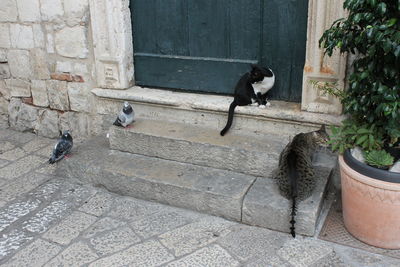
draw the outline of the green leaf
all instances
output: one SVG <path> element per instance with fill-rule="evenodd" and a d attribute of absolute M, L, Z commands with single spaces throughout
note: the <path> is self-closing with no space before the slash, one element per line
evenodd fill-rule
<path fill-rule="evenodd" d="M 368 139 L 368 135 L 362 135 L 361 137 L 357 138 L 356 143 L 356 145 L 360 145 Z"/>
<path fill-rule="evenodd" d="M 382 2 L 379 4 L 378 5 L 377 9 L 381 15 L 384 15 L 385 14 L 387 10 L 387 6 L 386 3 Z"/>

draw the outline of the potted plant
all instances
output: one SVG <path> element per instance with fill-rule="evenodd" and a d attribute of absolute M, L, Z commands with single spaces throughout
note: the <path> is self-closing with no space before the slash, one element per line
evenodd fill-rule
<path fill-rule="evenodd" d="M 356 55 L 352 72 L 348 80 L 348 88 L 344 91 L 338 89 L 332 84 L 319 85 L 321 89 L 340 98 L 347 118 L 340 127 L 332 127 L 331 141 L 332 149 L 340 152 L 339 161 L 341 170 L 342 200 L 344 222 L 347 230 L 359 240 L 378 247 L 400 249 L 400 173 L 386 170 L 399 158 L 400 122 L 400 1 L 392 0 L 345 0 L 343 6 L 348 12 L 348 18 L 336 20 L 331 27 L 325 31 L 320 40 L 320 45 L 328 56 L 332 55 L 334 49 L 339 49 L 341 53 L 350 53 Z M 361 162 L 353 157 L 349 150 L 358 146 L 364 155 L 366 163 Z"/>

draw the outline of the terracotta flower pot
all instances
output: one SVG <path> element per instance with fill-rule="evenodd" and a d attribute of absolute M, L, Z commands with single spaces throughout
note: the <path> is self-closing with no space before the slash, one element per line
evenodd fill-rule
<path fill-rule="evenodd" d="M 369 168 L 376 169 L 360 162 L 354 163 L 355 160 L 348 151 L 345 157 L 340 156 L 339 161 L 341 173 L 342 195 L 342 200 L 344 223 L 347 230 L 356 238 L 368 244 L 378 247 L 390 249 L 400 249 L 400 173 L 396 173 L 379 170 L 378 171 L 389 175 L 389 177 L 377 178 L 369 177 Z M 379 179 L 389 180 L 391 182 L 379 180 Z"/>

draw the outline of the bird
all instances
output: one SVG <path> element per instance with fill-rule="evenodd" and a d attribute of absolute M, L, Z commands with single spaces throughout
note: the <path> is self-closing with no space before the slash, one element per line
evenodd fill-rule
<path fill-rule="evenodd" d="M 134 111 L 132 107 L 129 103 L 125 101 L 124 104 L 123 108 L 121 112 L 113 124 L 114 125 L 122 127 L 127 127 L 132 123 L 134 122 L 134 115 L 135 115 Z"/>
<path fill-rule="evenodd" d="M 61 137 L 60 138 L 54 147 L 52 154 L 49 160 L 49 164 L 53 164 L 58 161 L 62 159 L 68 154 L 69 154 L 72 148 L 73 144 L 73 140 L 68 130 L 62 133 L 60 132 Z"/>

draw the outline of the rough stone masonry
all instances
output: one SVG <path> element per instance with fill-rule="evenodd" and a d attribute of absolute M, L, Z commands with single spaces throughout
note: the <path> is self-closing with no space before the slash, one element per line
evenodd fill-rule
<path fill-rule="evenodd" d="M 0 127 L 10 126 L 14 129 L 21 131 L 33 131 L 40 135 L 48 137 L 58 137 L 59 130 L 70 129 L 76 136 L 83 136 L 96 133 L 100 124 L 99 119 L 92 110 L 96 105 L 90 103 L 96 100 L 91 96 L 90 89 L 94 87 L 94 70 L 93 49 L 91 39 L 89 5 L 87 0 L 2 0 L 0 8 Z"/>

